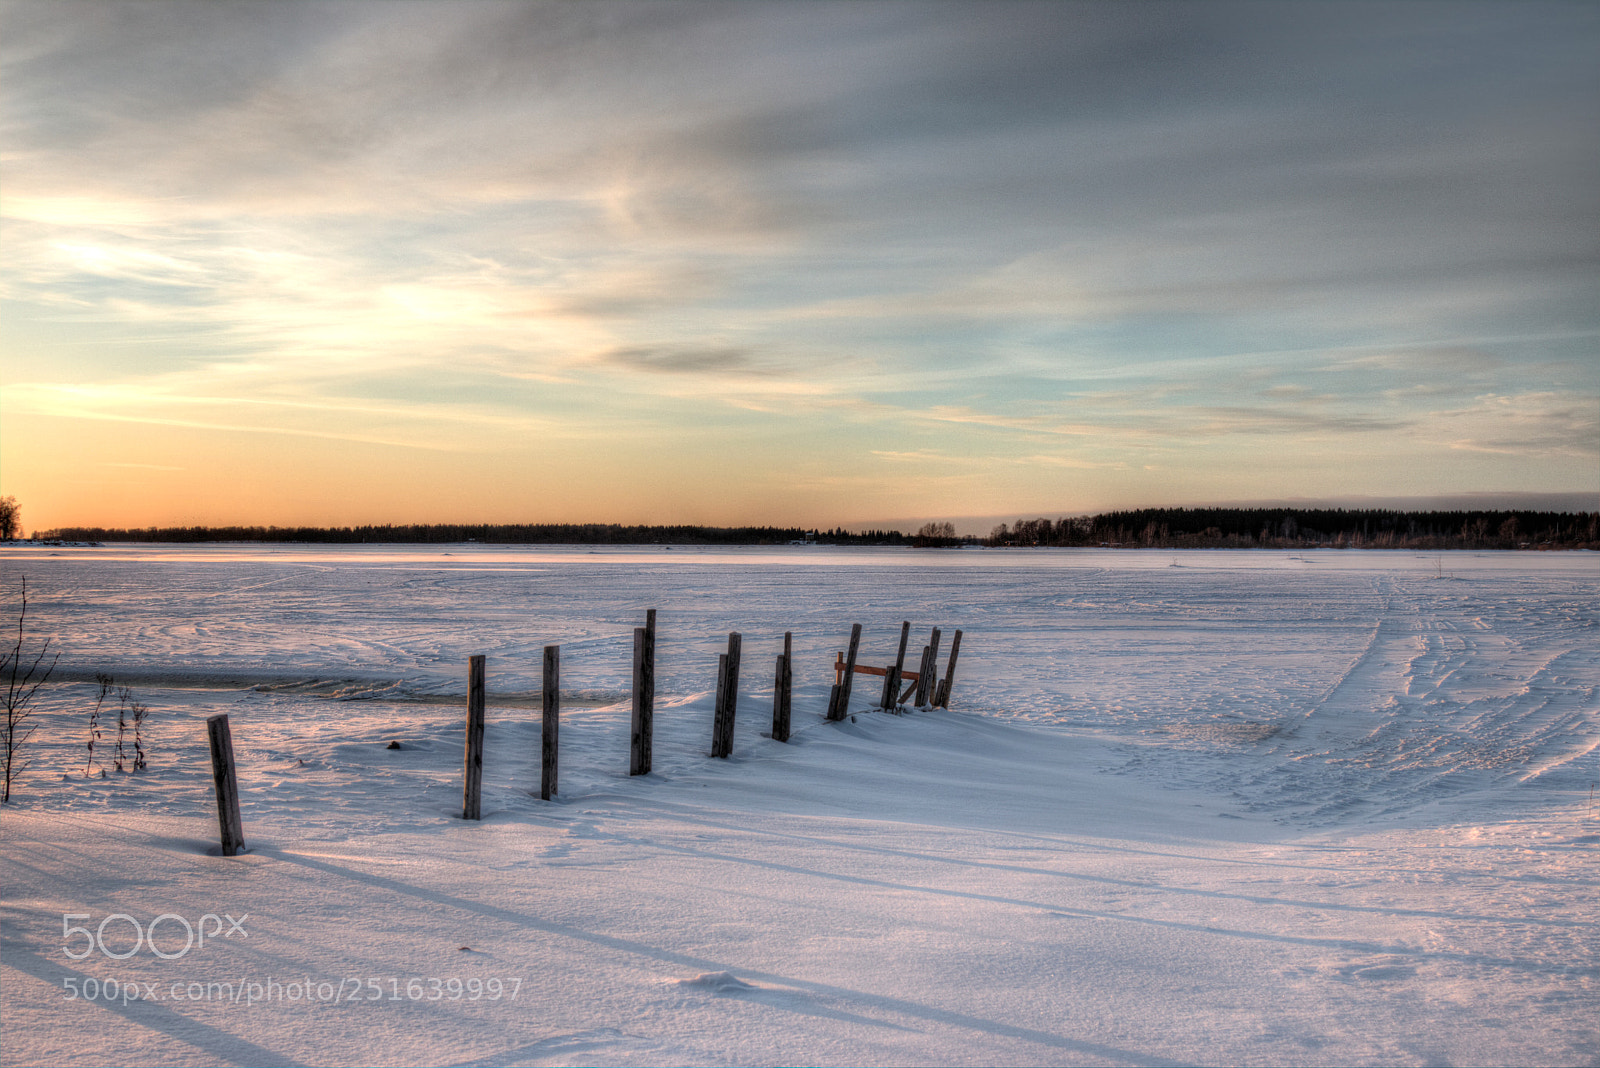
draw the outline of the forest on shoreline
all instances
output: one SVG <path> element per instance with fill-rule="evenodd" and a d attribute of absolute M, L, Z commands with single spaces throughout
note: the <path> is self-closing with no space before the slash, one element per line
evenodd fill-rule
<path fill-rule="evenodd" d="M 995 527 L 987 537 L 958 536 L 950 523 L 928 523 L 915 533 L 892 530 L 847 531 L 765 526 L 725 527 L 690 525 L 552 524 L 429 524 L 340 527 L 206 526 L 129 528 L 67 527 L 33 533 L 33 541 L 172 543 L 239 542 L 361 544 L 445 544 L 768 545 L 780 544 L 1038 547 L 1194 548 L 1501 549 L 1600 549 L 1600 513 L 1517 511 L 1422 511 L 1268 508 L 1179 508 L 1120 511 L 1074 517 L 1025 519 Z"/>
<path fill-rule="evenodd" d="M 1178 508 L 1123 511 L 1056 520 L 1019 520 L 1014 526 L 997 526 L 983 544 L 1013 546 L 1084 546 L 1162 548 L 1311 548 L 1454 550 L 1491 549 L 1600 549 L 1600 514 L 1514 510 L 1422 511 L 1268 508 Z"/>

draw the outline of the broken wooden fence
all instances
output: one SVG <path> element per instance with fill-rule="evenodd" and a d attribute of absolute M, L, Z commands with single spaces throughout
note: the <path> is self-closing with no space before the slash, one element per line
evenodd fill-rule
<path fill-rule="evenodd" d="M 914 676 L 904 673 L 911 623 L 903 621 L 895 661 L 883 668 L 857 663 L 863 628 L 853 624 L 847 653 L 841 650 L 835 662 L 836 680 L 830 691 L 826 720 L 839 721 L 847 716 L 854 674 L 881 676 L 885 679 L 878 707 L 890 711 L 914 696 L 915 707 L 948 707 L 962 633 L 955 631 L 943 681 L 936 678 L 941 632 L 933 627 Z M 649 774 L 652 768 L 656 609 L 648 610 L 646 626 L 634 630 L 632 709 L 629 775 Z M 462 819 L 481 819 L 483 750 L 485 729 L 486 657 L 469 656 Z M 207 719 L 217 800 L 222 853 L 231 857 L 244 850 L 236 777 L 227 715 Z M 544 801 L 559 793 L 559 645 L 544 646 L 542 685 L 541 773 L 539 795 Z M 727 652 L 719 655 L 711 756 L 725 758 L 732 754 L 743 636 L 730 632 Z M 791 734 L 792 632 L 785 632 L 783 651 L 777 658 L 773 697 L 772 739 L 787 743 Z"/>
<path fill-rule="evenodd" d="M 848 701 L 849 688 L 846 681 L 853 673 L 884 677 L 885 683 L 879 708 L 889 709 L 913 699 L 916 707 L 936 707 L 947 708 L 962 632 L 957 630 L 953 638 L 950 658 L 942 683 L 937 678 L 937 663 L 940 635 L 938 627 L 932 630 L 929 643 L 924 646 L 917 672 L 914 676 L 904 674 L 904 663 L 909 623 L 904 623 L 899 651 L 895 663 L 882 668 L 856 662 L 859 628 L 853 631 L 849 657 L 843 652 L 838 653 L 835 661 L 836 681 L 833 692 L 843 694 L 838 713 L 830 702 L 829 719 L 843 719 L 843 707 Z M 903 691 L 896 693 L 901 682 L 908 682 Z"/>

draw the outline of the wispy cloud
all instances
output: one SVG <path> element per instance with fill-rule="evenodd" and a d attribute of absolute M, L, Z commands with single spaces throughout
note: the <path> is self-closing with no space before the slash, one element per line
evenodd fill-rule
<path fill-rule="evenodd" d="M 728 348 L 706 347 L 656 348 L 626 347 L 610 351 L 603 356 L 606 362 L 633 369 L 666 374 L 749 373 L 753 370 L 750 355 L 745 351 Z"/>
<path fill-rule="evenodd" d="M 164 383 L 82 386 L 20 384 L 7 389 L 7 407 L 13 414 L 135 423 L 254 434 L 270 434 L 351 441 L 395 447 L 453 451 L 490 449 L 510 438 L 591 436 L 596 430 L 586 421 L 536 416 L 488 407 L 429 403 L 389 403 L 324 397 L 297 399 L 252 397 L 187 392 L 191 382 L 169 381 Z M 472 427 L 472 434 L 462 434 L 462 427 Z"/>

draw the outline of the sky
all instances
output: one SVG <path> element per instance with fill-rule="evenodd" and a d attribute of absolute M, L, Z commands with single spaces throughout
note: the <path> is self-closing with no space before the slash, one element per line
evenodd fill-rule
<path fill-rule="evenodd" d="M 25 527 L 426 522 L 588 522 L 836 525 L 881 517 L 1058 516 L 1117 508 L 1245 501 L 1600 499 L 1600 5 L 1589 3 L 854 3 L 794 2 L 370 3 L 35 0 L 0 5 L 0 492 L 18 498 Z"/>

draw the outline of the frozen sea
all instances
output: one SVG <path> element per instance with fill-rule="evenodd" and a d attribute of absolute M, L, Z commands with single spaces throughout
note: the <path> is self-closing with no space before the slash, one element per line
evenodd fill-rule
<path fill-rule="evenodd" d="M 5 812 L 0 957 L 5 1063 L 1118 1063 L 1600 1063 L 1600 813 L 1588 799 L 1600 775 L 1600 556 L 1574 553 L 1240 552 L 436 546 L 122 546 L 0 549 L 8 617 L 27 578 L 30 634 L 51 635 L 61 662 L 40 700 L 32 762 Z M 933 628 L 964 632 L 950 709 L 877 713 L 878 680 L 859 675 L 848 722 L 822 722 L 835 656 L 859 622 L 864 664 L 892 662 L 902 620 L 911 621 L 911 664 Z M 86 775 L 85 731 L 102 672 L 151 708 L 149 769 Z M 248 856 L 219 857 L 202 719 L 227 712 L 238 752 Z M 627 776 L 632 629 L 658 610 L 656 771 Z M 459 819 L 466 657 L 488 657 L 489 720 L 484 821 Z M 131 921 L 249 912 L 249 935 L 169 959 L 134 944 Z M 562 792 L 550 803 L 537 798 L 541 648 L 562 646 Z M 744 636 L 735 756 L 710 760 L 711 690 L 728 631 Z M 769 739 L 773 664 L 786 631 L 794 637 L 795 737 L 787 746 Z M 67 953 L 66 915 L 116 919 L 84 960 Z M 515 997 L 450 996 L 471 978 L 520 980 Z M 222 982 L 245 992 L 236 999 L 180 996 Z M 295 975 L 301 998 L 271 994 Z"/>

